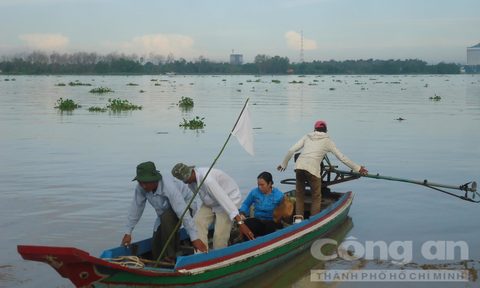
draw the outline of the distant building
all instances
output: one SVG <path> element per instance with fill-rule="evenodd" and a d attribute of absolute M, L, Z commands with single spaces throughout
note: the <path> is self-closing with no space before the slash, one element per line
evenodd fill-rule
<path fill-rule="evenodd" d="M 235 65 L 242 65 L 243 63 L 243 55 L 241 54 L 231 54 L 230 57 L 230 64 Z"/>
<path fill-rule="evenodd" d="M 473 66 L 478 65 L 480 65 L 480 43 L 476 45 L 471 47 L 468 47 L 467 50 L 467 65 Z"/>

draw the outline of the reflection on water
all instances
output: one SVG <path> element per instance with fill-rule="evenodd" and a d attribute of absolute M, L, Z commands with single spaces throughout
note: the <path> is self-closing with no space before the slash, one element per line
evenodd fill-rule
<path fill-rule="evenodd" d="M 48 265 L 23 261 L 16 251 L 16 244 L 74 246 L 96 255 L 120 242 L 127 212 L 133 193 L 135 168 L 138 163 L 150 160 L 155 162 L 162 173 L 168 173 L 176 162 L 186 162 L 201 166 L 209 166 L 223 144 L 246 98 L 250 99 L 255 141 L 255 157 L 248 156 L 233 137 L 216 165 L 234 177 L 245 195 L 256 183 L 256 176 L 262 171 L 271 171 L 280 190 L 288 191 L 291 187 L 279 184 L 281 179 L 293 177 L 292 163 L 284 174 L 275 170 L 290 146 L 311 129 L 317 119 L 327 120 L 330 135 L 341 151 L 354 161 L 364 165 L 373 173 L 411 179 L 459 185 L 472 180 L 480 181 L 480 75 L 348 76 L 177 76 L 151 76 L 15 76 L 16 81 L 0 81 L 0 228 L 2 232 L 0 239 L 0 286 L 37 287 L 71 287 L 70 282 L 59 277 Z M 458 200 L 419 186 L 371 179 L 361 179 L 337 185 L 336 191 L 353 191 L 357 194 L 349 213 L 355 220 L 355 226 L 347 234 L 361 241 L 412 241 L 416 252 L 422 243 L 431 240 L 465 241 L 469 248 L 469 259 L 480 260 L 478 205 Z M 104 107 L 109 98 L 120 98 L 144 107 L 141 111 L 122 113 L 100 113 L 87 111 L 90 106 Z M 133 237 L 138 240 L 150 236 L 154 217 L 154 209 L 146 208 L 144 216 L 134 231 Z M 196 116 L 205 117 L 206 128 L 201 131 L 184 130 L 178 127 L 183 118 L 191 119 Z M 53 108 L 60 97 L 71 99 L 83 107 L 68 113 L 60 113 Z M 196 105 L 189 111 L 183 111 L 176 106 L 181 97 L 191 97 Z M 91 94 L 88 90 L 101 86 L 110 88 L 116 92 L 105 95 Z M 293 283 L 308 283 L 309 272 L 305 270 L 304 282 L 298 282 L 300 274 L 285 272 Z M 421 265 L 430 262 L 415 252 L 412 261 Z M 77 81 L 93 86 L 54 86 Z M 434 95 L 442 96 L 440 101 L 429 100 Z M 345 169 L 337 160 L 331 157 L 334 163 Z M 295 80 L 304 84 L 289 84 Z"/>

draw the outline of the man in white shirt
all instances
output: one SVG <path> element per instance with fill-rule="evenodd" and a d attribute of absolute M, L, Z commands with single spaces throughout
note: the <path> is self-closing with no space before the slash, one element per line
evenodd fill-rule
<path fill-rule="evenodd" d="M 363 174 L 368 174 L 367 169 L 355 163 L 342 154 L 333 141 L 329 137 L 327 133 L 327 125 L 325 121 L 319 120 L 314 125 L 314 131 L 307 134 L 289 149 L 282 163 L 278 165 L 277 170 L 281 171 L 285 170 L 291 157 L 299 150 L 303 149 L 296 162 L 295 168 L 296 178 L 296 216 L 303 220 L 304 207 L 305 181 L 311 186 L 312 202 L 310 212 L 310 216 L 320 212 L 321 198 L 321 169 L 320 165 L 325 156 L 328 152 L 332 153 L 342 162 L 354 171 Z"/>
<path fill-rule="evenodd" d="M 172 170 L 172 175 L 187 184 L 194 193 L 199 184 L 204 181 L 198 193 L 203 203 L 198 212 L 194 218 L 199 237 L 204 243 L 208 243 L 208 229 L 215 219 L 213 242 L 213 248 L 216 249 L 227 247 L 233 220 L 237 221 L 241 233 L 249 239 L 254 239 L 253 233 L 243 221 L 244 219 L 238 209 L 241 204 L 241 195 L 239 187 L 231 177 L 222 171 L 217 169 L 212 169 L 205 179 L 208 168 L 204 167 L 197 168 L 181 163 L 177 163 Z"/>

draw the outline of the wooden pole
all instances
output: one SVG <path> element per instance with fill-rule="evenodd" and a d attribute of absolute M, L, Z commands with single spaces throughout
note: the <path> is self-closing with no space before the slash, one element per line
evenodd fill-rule
<path fill-rule="evenodd" d="M 168 245 L 172 240 L 174 236 L 177 232 L 182 222 L 184 217 L 199 191 L 204 182 L 215 164 L 220 157 L 226 147 L 226 146 L 229 141 L 236 126 L 248 103 L 249 99 L 248 97 L 232 129 L 227 138 L 220 151 L 213 161 L 205 175 L 193 194 L 193 196 L 187 205 L 186 209 L 183 212 L 180 218 L 171 234 L 170 234 L 168 239 L 156 261 L 155 267 L 159 266 L 160 261 L 165 253 Z M 207 245 L 209 243 L 204 243 Z"/>

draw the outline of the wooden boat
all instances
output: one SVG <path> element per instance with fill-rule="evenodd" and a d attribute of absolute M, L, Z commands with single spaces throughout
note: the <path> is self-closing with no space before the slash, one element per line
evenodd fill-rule
<path fill-rule="evenodd" d="M 325 206 L 321 212 L 299 223 L 290 225 L 273 233 L 245 242 L 238 243 L 222 249 L 213 250 L 208 253 L 179 256 L 173 267 L 162 267 L 158 268 L 148 264 L 141 268 L 125 266 L 121 263 L 113 262 L 112 258 L 122 257 L 134 255 L 141 257 L 148 255 L 151 249 L 151 239 L 147 239 L 137 242 L 129 247 L 118 247 L 104 251 L 100 257 L 95 257 L 84 251 L 70 247 L 58 247 L 19 245 L 18 251 L 24 259 L 28 260 L 44 262 L 53 267 L 62 277 L 69 278 L 76 287 L 218 287 L 231 287 L 268 270 L 309 248 L 312 241 L 333 230 L 346 220 L 353 198 L 353 192 L 339 193 L 329 192 L 324 195 L 322 202 Z M 342 179 L 330 180 L 330 175 L 323 175 L 328 177 L 329 182 L 324 183 L 324 186 L 348 180 Z M 288 180 L 283 183 L 291 184 Z"/>

